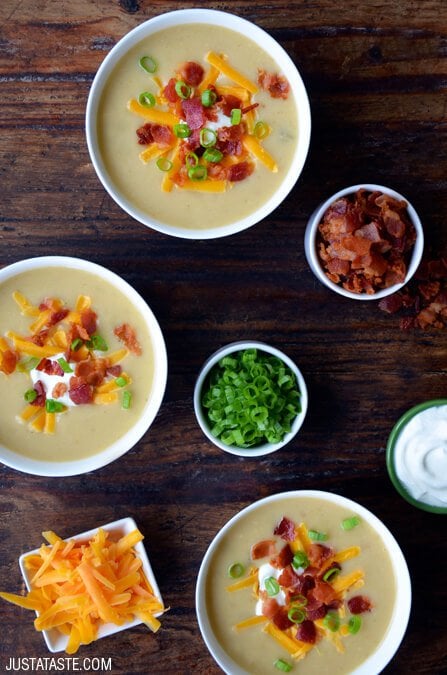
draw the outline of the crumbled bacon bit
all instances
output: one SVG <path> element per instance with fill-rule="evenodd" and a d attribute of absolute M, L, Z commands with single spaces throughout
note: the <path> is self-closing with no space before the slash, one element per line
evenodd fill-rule
<path fill-rule="evenodd" d="M 48 375 L 61 376 L 61 377 L 65 374 L 58 362 L 47 358 L 43 358 L 36 367 L 36 370 L 44 372 Z"/>
<path fill-rule="evenodd" d="M 311 592 L 311 596 L 316 600 L 325 604 L 329 604 L 337 598 L 337 594 L 333 587 L 328 583 L 324 581 L 317 580 L 314 587 Z"/>
<path fill-rule="evenodd" d="M 41 407 L 45 406 L 46 398 L 46 392 L 43 384 L 41 380 L 37 380 L 33 387 L 37 394 L 37 396 L 31 404 L 35 406 Z"/>
<path fill-rule="evenodd" d="M 87 360 L 79 362 L 76 366 L 75 374 L 77 378 L 81 378 L 88 384 L 95 387 L 100 385 L 103 381 L 105 377 L 107 367 L 105 359 L 87 359 Z"/>
<path fill-rule="evenodd" d="M 256 560 L 261 558 L 275 554 L 276 550 L 276 544 L 275 540 L 263 540 L 258 542 L 251 547 L 250 555 L 252 560 Z"/>
<path fill-rule="evenodd" d="M 48 320 L 46 325 L 49 327 L 53 326 L 62 321 L 66 318 L 69 313 L 69 309 L 61 309 L 63 310 L 59 310 L 52 313 L 49 320 Z"/>
<path fill-rule="evenodd" d="M 317 636 L 317 633 L 315 625 L 311 620 L 307 619 L 297 626 L 296 638 L 301 641 L 307 643 L 311 644 L 315 644 Z"/>
<path fill-rule="evenodd" d="M 86 382 L 84 380 L 82 377 L 75 377 L 75 376 L 70 379 L 69 386 L 69 396 L 72 402 L 78 405 L 91 403 L 93 399 L 93 387 Z"/>
<path fill-rule="evenodd" d="M 260 87 L 269 93 L 272 98 L 276 98 L 287 99 L 290 91 L 290 85 L 286 78 L 275 73 L 270 73 L 262 69 L 258 69 L 258 83 Z"/>
<path fill-rule="evenodd" d="M 271 558 L 271 565 L 280 569 L 286 568 L 289 564 L 290 565 L 293 559 L 293 553 L 289 545 L 287 543 L 281 550 L 278 555 Z"/>
<path fill-rule="evenodd" d="M 284 607 L 280 607 L 276 613 L 272 618 L 272 621 L 276 627 L 280 630 L 284 631 L 293 626 L 293 622 L 289 619 L 287 611 Z"/>
<path fill-rule="evenodd" d="M 201 129 L 205 125 L 206 119 L 200 98 L 194 97 L 194 98 L 182 100 L 181 105 L 186 122 L 191 130 Z"/>
<path fill-rule="evenodd" d="M 136 355 L 141 355 L 142 351 L 141 347 L 138 341 L 135 331 L 129 324 L 125 323 L 114 329 L 114 333 L 119 340 L 124 343 L 129 350 Z"/>
<path fill-rule="evenodd" d="M 382 289 L 404 281 L 407 270 L 407 266 L 416 238 L 416 231 L 408 216 L 406 202 L 397 200 L 386 194 L 360 189 L 354 194 L 336 200 L 326 211 L 318 228 L 317 248 L 321 263 L 328 278 L 334 283 L 340 285 L 350 292 L 372 294 Z"/>
<path fill-rule="evenodd" d="M 315 543 L 310 545 L 308 552 L 308 558 L 312 565 L 320 567 L 322 563 L 326 560 L 333 554 L 333 550 L 329 547 L 322 544 Z"/>
<path fill-rule="evenodd" d="M 81 322 L 82 326 L 87 332 L 89 336 L 93 335 L 96 331 L 97 327 L 97 315 L 94 311 L 90 309 L 86 309 L 81 312 Z"/>
<path fill-rule="evenodd" d="M 138 143 L 142 145 L 149 145 L 154 142 L 152 134 L 152 126 L 149 122 L 136 129 L 136 133 L 138 137 Z"/>
<path fill-rule="evenodd" d="M 13 373 L 16 367 L 18 360 L 18 356 L 15 351 L 8 349 L 1 353 L 0 354 L 0 370 L 7 375 L 9 375 Z"/>
<path fill-rule="evenodd" d="M 52 391 L 52 399 L 56 399 L 61 397 L 67 392 L 68 388 L 66 384 L 62 382 L 58 382 L 54 387 Z"/>
<path fill-rule="evenodd" d="M 244 161 L 232 165 L 229 167 L 227 177 L 230 182 L 238 182 L 244 180 L 252 174 L 254 170 L 254 165 L 252 162 Z"/>
<path fill-rule="evenodd" d="M 296 538 L 295 529 L 295 523 L 290 519 L 284 516 L 274 529 L 274 534 L 279 536 L 286 541 L 292 541 Z"/>
<path fill-rule="evenodd" d="M 196 62 L 188 61 L 181 64 L 178 69 L 178 73 L 181 79 L 188 85 L 193 87 L 197 87 L 201 82 L 203 78 L 204 74 L 204 70 L 202 66 Z"/>
<path fill-rule="evenodd" d="M 122 371 L 122 366 L 119 364 L 115 364 L 117 365 L 108 366 L 106 370 L 106 373 L 114 377 L 118 377 L 121 375 Z"/>
<path fill-rule="evenodd" d="M 358 595 L 351 598 L 347 601 L 348 608 L 352 614 L 359 614 L 371 611 L 372 605 L 371 601 L 366 597 L 362 595 Z"/>

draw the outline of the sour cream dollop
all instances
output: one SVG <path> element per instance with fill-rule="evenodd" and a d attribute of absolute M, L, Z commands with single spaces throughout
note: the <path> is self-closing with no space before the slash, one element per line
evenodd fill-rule
<path fill-rule="evenodd" d="M 397 438 L 394 449 L 394 465 L 397 476 L 412 497 L 431 506 L 447 507 L 447 405 L 442 405 L 429 408 L 415 415 L 402 430 Z"/>
<path fill-rule="evenodd" d="M 265 591 L 266 589 L 265 583 L 267 579 L 272 577 L 276 580 L 280 577 L 283 570 L 274 567 L 267 563 L 260 566 L 258 574 L 259 584 L 259 591 Z M 278 593 L 272 597 L 276 600 L 279 605 L 285 605 L 286 597 L 284 592 L 280 589 Z M 258 600 L 256 604 L 256 615 L 262 615 L 262 607 L 263 603 L 262 600 Z"/>
<path fill-rule="evenodd" d="M 55 375 L 50 375 L 35 368 L 30 371 L 30 376 L 34 386 L 37 381 L 41 381 L 46 393 L 47 398 L 52 398 L 52 392 L 57 383 L 64 383 L 68 390 L 56 400 L 69 408 L 76 405 L 70 398 L 68 392 L 70 379 L 73 377 L 76 366 L 76 363 L 68 363 L 73 372 L 69 373 L 64 373 L 63 376 Z M 65 360 L 65 353 L 60 353 L 48 359 L 57 363 L 59 358 L 63 358 Z"/>

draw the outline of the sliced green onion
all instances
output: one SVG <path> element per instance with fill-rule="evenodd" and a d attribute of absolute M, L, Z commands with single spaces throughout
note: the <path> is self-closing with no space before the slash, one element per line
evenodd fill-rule
<path fill-rule="evenodd" d="M 199 137 L 200 139 L 200 145 L 205 148 L 209 148 L 215 145 L 217 140 L 217 135 L 215 131 L 211 129 L 205 127 L 205 128 L 201 129 Z"/>
<path fill-rule="evenodd" d="M 206 90 L 202 92 L 201 99 L 202 105 L 205 107 L 211 107 L 215 103 L 217 99 L 217 95 L 215 91 L 208 89 L 206 89 Z"/>
<path fill-rule="evenodd" d="M 241 577 L 244 573 L 245 572 L 245 568 L 242 564 L 237 562 L 229 566 L 228 571 L 228 576 L 234 579 Z"/>
<path fill-rule="evenodd" d="M 82 339 L 78 338 L 74 339 L 76 340 L 73 340 L 70 347 L 72 351 L 77 351 L 82 347 L 84 343 Z"/>
<path fill-rule="evenodd" d="M 328 539 L 328 535 L 325 533 L 320 532 L 315 530 L 309 530 L 308 533 L 309 538 L 313 541 L 325 541 Z"/>
<path fill-rule="evenodd" d="M 306 568 L 309 566 L 310 562 L 306 554 L 302 551 L 297 551 L 294 556 L 292 561 L 292 565 L 295 569 L 302 568 Z"/>
<path fill-rule="evenodd" d="M 333 567 L 326 571 L 327 572 L 323 575 L 323 579 L 325 582 L 329 582 L 329 581 L 334 579 L 339 573 L 340 575 L 340 569 L 336 567 Z"/>
<path fill-rule="evenodd" d="M 270 596 L 274 596 L 278 594 L 280 590 L 280 587 L 278 581 L 273 577 L 269 577 L 267 578 L 266 578 L 264 583 L 266 592 Z"/>
<path fill-rule="evenodd" d="M 145 107 L 152 107 L 155 105 L 156 101 L 155 96 L 150 92 L 145 91 L 139 94 L 138 100 L 140 104 L 141 105 Z"/>
<path fill-rule="evenodd" d="M 339 630 L 340 624 L 340 618 L 338 613 L 332 612 L 328 612 L 324 618 L 323 621 L 324 626 L 330 630 L 330 631 L 335 632 Z"/>
<path fill-rule="evenodd" d="M 185 159 L 185 162 L 188 166 L 193 167 L 197 166 L 199 162 L 199 159 L 196 153 L 192 152 L 188 152 Z"/>
<path fill-rule="evenodd" d="M 341 523 L 341 528 L 346 531 L 352 530 L 354 528 L 360 524 L 360 519 L 358 516 L 354 516 L 349 518 L 344 519 Z"/>
<path fill-rule="evenodd" d="M 73 370 L 67 361 L 62 357 L 58 359 L 57 360 L 57 361 L 64 373 L 71 373 L 75 372 Z"/>
<path fill-rule="evenodd" d="M 122 376 L 120 376 L 115 379 L 115 384 L 120 387 L 123 387 L 127 385 L 128 384 L 128 380 L 124 377 Z"/>
<path fill-rule="evenodd" d="M 215 148 L 208 148 L 203 154 L 203 159 L 208 162 L 215 163 L 220 162 L 223 158 L 223 153 L 217 149 Z"/>
<path fill-rule="evenodd" d="M 353 635 L 357 633 L 360 629 L 362 624 L 362 620 L 360 616 L 358 615 L 354 615 L 352 616 L 351 616 L 348 622 L 348 627 L 349 633 L 353 634 Z"/>
<path fill-rule="evenodd" d="M 96 334 L 92 335 L 90 340 L 86 342 L 86 345 L 89 350 L 106 351 L 108 350 L 108 346 L 106 342 L 102 336 Z"/>
<path fill-rule="evenodd" d="M 288 613 L 288 617 L 290 621 L 297 624 L 301 623 L 305 620 L 306 616 L 306 612 L 302 609 L 299 607 L 293 606 L 289 609 Z"/>
<path fill-rule="evenodd" d="M 123 392 L 122 404 L 122 408 L 125 409 L 129 409 L 131 406 L 132 394 L 127 390 Z"/>
<path fill-rule="evenodd" d="M 265 138 L 269 135 L 270 131 L 270 129 L 269 125 L 262 121 L 258 121 L 255 125 L 253 130 L 253 134 L 256 138 L 261 139 Z"/>
<path fill-rule="evenodd" d="M 194 166 L 189 168 L 188 171 L 188 176 L 190 180 L 197 181 L 205 180 L 207 177 L 207 170 L 205 166 L 199 165 L 198 166 Z"/>
<path fill-rule="evenodd" d="M 187 99 L 190 97 L 191 93 L 191 87 L 185 83 L 186 82 L 180 80 L 176 82 L 175 86 L 175 90 L 178 96 L 183 99 Z"/>
<path fill-rule="evenodd" d="M 292 596 L 290 600 L 293 605 L 297 607 L 301 608 L 306 606 L 308 602 L 307 598 L 303 595 L 301 594 L 297 594 L 299 595 Z"/>
<path fill-rule="evenodd" d="M 30 358 L 23 361 L 20 361 L 17 365 L 17 370 L 20 372 L 27 373 L 34 369 L 38 364 L 40 360 L 38 357 L 30 357 Z"/>
<path fill-rule="evenodd" d="M 176 137 L 181 139 L 188 138 L 191 134 L 192 133 L 190 127 L 185 123 L 178 123 L 173 126 L 173 130 L 174 134 Z"/>
<path fill-rule="evenodd" d="M 281 658 L 279 658 L 274 662 L 274 666 L 279 670 L 283 672 L 289 672 L 291 671 L 293 667 L 290 663 L 285 660 Z"/>
<path fill-rule="evenodd" d="M 173 167 L 173 162 L 168 159 L 164 157 L 159 157 L 156 162 L 156 165 L 158 169 L 164 172 L 169 172 Z"/>
<path fill-rule="evenodd" d="M 24 396 L 24 400 L 29 403 L 32 403 L 37 397 L 37 391 L 34 389 L 29 389 L 25 392 Z"/>
<path fill-rule="evenodd" d="M 65 406 L 60 402 L 53 399 L 46 399 L 45 404 L 45 406 L 46 412 L 53 413 L 61 412 L 65 410 Z"/>
<path fill-rule="evenodd" d="M 157 69 L 157 64 L 155 60 L 150 56 L 142 56 L 139 61 L 139 65 L 147 72 L 151 74 L 155 73 Z"/>
<path fill-rule="evenodd" d="M 242 117 L 242 112 L 240 108 L 233 108 L 231 111 L 230 121 L 231 119 L 231 125 L 236 125 L 240 124 Z"/>

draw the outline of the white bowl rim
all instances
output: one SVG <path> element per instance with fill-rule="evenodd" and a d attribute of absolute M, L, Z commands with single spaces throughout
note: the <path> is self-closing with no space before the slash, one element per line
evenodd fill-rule
<path fill-rule="evenodd" d="M 282 46 L 267 32 L 256 24 L 229 12 L 214 9 L 195 8 L 169 11 L 151 18 L 131 30 L 121 38 L 103 60 L 95 76 L 88 95 L 85 124 L 87 145 L 90 157 L 98 178 L 112 199 L 130 216 L 144 225 L 162 233 L 182 238 L 202 240 L 223 237 L 242 231 L 261 221 L 279 206 L 293 188 L 302 172 L 309 150 L 311 130 L 311 117 L 309 99 L 301 76 L 295 64 Z M 237 221 L 220 227 L 200 230 L 189 229 L 157 221 L 141 210 L 133 206 L 114 186 L 106 171 L 98 146 L 95 120 L 102 92 L 107 79 L 117 62 L 134 44 L 156 32 L 181 23 L 186 24 L 202 23 L 207 24 L 214 23 L 245 35 L 268 51 L 281 68 L 287 75 L 295 100 L 299 125 L 298 140 L 293 160 L 283 181 L 274 194 L 253 213 Z"/>
<path fill-rule="evenodd" d="M 308 405 L 308 393 L 306 383 L 300 370 L 292 359 L 279 349 L 257 340 L 242 340 L 230 343 L 220 348 L 208 357 L 203 366 L 195 383 L 193 400 L 196 418 L 203 432 L 212 443 L 221 449 L 231 454 L 243 457 L 259 457 L 275 452 L 289 443 L 297 434 L 303 423 L 306 416 Z M 292 425 L 291 431 L 278 443 L 266 443 L 251 449 L 239 448 L 227 445 L 211 434 L 203 413 L 200 400 L 200 396 L 203 384 L 212 367 L 223 357 L 229 354 L 251 348 L 266 352 L 278 357 L 290 368 L 295 375 L 300 393 L 301 412 L 298 413 Z"/>
<path fill-rule="evenodd" d="M 107 532 L 119 531 L 124 535 L 129 533 L 138 528 L 135 520 L 131 517 L 126 517 L 115 521 L 72 536 L 65 537 L 64 542 L 73 539 L 76 541 L 86 541 L 92 538 L 101 529 Z M 151 585 L 155 595 L 163 605 L 163 600 L 149 560 L 145 546 L 141 540 L 133 546 L 139 558 L 142 560 L 142 567 L 146 577 Z M 50 652 L 54 653 L 62 651 L 66 648 L 68 641 L 68 636 L 58 633 L 55 629 L 42 631 L 43 637 Z M 98 632 L 97 639 L 109 636 L 144 623 L 139 619 L 135 619 L 120 626 L 112 624 L 103 624 L 99 627 Z M 19 561 L 19 565 L 21 573 L 28 591 L 31 591 L 30 576 L 25 566 L 25 559 L 30 555 L 38 554 L 39 548 L 20 554 Z M 154 614 L 155 617 L 161 616 L 163 611 Z"/>
<path fill-rule="evenodd" d="M 25 259 L 11 264 L 0 270 L 0 284 L 7 280 L 27 271 L 47 267 L 67 267 L 96 275 L 111 284 L 125 295 L 143 316 L 149 332 L 156 365 L 151 393 L 139 419 L 135 425 L 110 446 L 95 454 L 79 460 L 60 462 L 51 462 L 36 460 L 21 455 L 0 444 L 0 462 L 9 467 L 33 475 L 52 477 L 63 477 L 81 474 L 101 468 L 125 454 L 137 443 L 150 427 L 162 403 L 167 381 L 167 355 L 165 343 L 158 321 L 146 302 L 136 290 L 121 277 L 105 267 L 81 258 L 65 256 L 44 256 Z"/>
<path fill-rule="evenodd" d="M 407 198 L 393 189 L 382 185 L 371 183 L 360 183 L 340 190 L 331 196 L 318 206 L 309 218 L 306 228 L 304 241 L 306 258 L 311 269 L 315 275 L 325 286 L 343 296 L 348 298 L 362 301 L 379 300 L 396 292 L 407 284 L 416 271 L 422 259 L 424 244 L 424 234 L 422 224 L 418 214 Z M 380 290 L 373 294 L 357 293 L 350 292 L 328 279 L 321 266 L 316 248 L 316 239 L 318 226 L 325 212 L 331 204 L 340 198 L 358 191 L 361 188 L 372 192 L 379 191 L 407 203 L 407 212 L 416 230 L 417 236 L 404 282 Z"/>
<path fill-rule="evenodd" d="M 195 598 L 197 620 L 204 641 L 213 658 L 227 675 L 250 675 L 234 662 L 223 649 L 214 635 L 207 613 L 205 588 L 208 569 L 215 551 L 222 539 L 235 523 L 249 513 L 267 503 L 291 498 L 310 498 L 321 499 L 348 508 L 365 520 L 381 537 L 389 554 L 395 575 L 396 591 L 396 602 L 387 632 L 376 651 L 349 675 L 369 675 L 381 672 L 394 656 L 402 641 L 406 631 L 410 615 L 412 594 L 411 583 L 408 567 L 399 544 L 385 524 L 367 508 L 348 498 L 331 492 L 316 490 L 297 490 L 274 494 L 251 503 L 233 516 L 219 531 L 209 545 L 201 564 L 197 578 Z"/>

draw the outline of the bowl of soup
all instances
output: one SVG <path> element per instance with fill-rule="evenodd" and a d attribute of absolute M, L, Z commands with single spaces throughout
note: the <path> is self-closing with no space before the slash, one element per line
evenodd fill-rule
<path fill-rule="evenodd" d="M 188 9 L 169 12 L 152 18 L 125 35 L 110 52 L 98 70 L 89 94 L 86 115 L 86 134 L 89 153 L 98 178 L 114 201 L 138 222 L 161 232 L 182 238 L 201 239 L 225 236 L 246 229 L 269 215 L 287 196 L 302 172 L 310 141 L 310 110 L 306 90 L 296 66 L 282 47 L 267 33 L 253 23 L 229 13 L 207 9 Z"/>
<path fill-rule="evenodd" d="M 49 256 L 24 260 L 0 269 L 0 395 L 2 400 L 0 432 L 0 462 L 26 473 L 48 476 L 74 475 L 97 469 L 120 457 L 137 443 L 151 425 L 161 405 L 167 379 L 167 357 L 163 336 L 154 314 L 140 295 L 119 276 L 101 266 L 82 259 L 60 256 Z"/>
<path fill-rule="evenodd" d="M 316 490 L 300 490 L 273 495 L 255 502 L 232 517 L 222 528 L 210 545 L 201 564 L 196 587 L 196 611 L 202 636 L 212 656 L 225 673 L 239 675 L 255 672 L 259 675 L 273 674 L 279 671 L 318 675 L 322 673 L 366 675 L 380 672 L 393 657 L 405 634 L 411 606 L 411 587 L 408 569 L 399 545 L 385 525 L 372 513 L 354 501 L 335 494 Z"/>
<path fill-rule="evenodd" d="M 423 228 L 417 212 L 403 195 L 385 186 L 374 184 L 359 184 L 342 189 L 319 205 L 309 219 L 306 228 L 304 246 L 308 264 L 318 280 L 331 290 L 345 297 L 357 300 L 378 300 L 396 293 L 413 277 L 422 259 L 424 240 Z"/>

